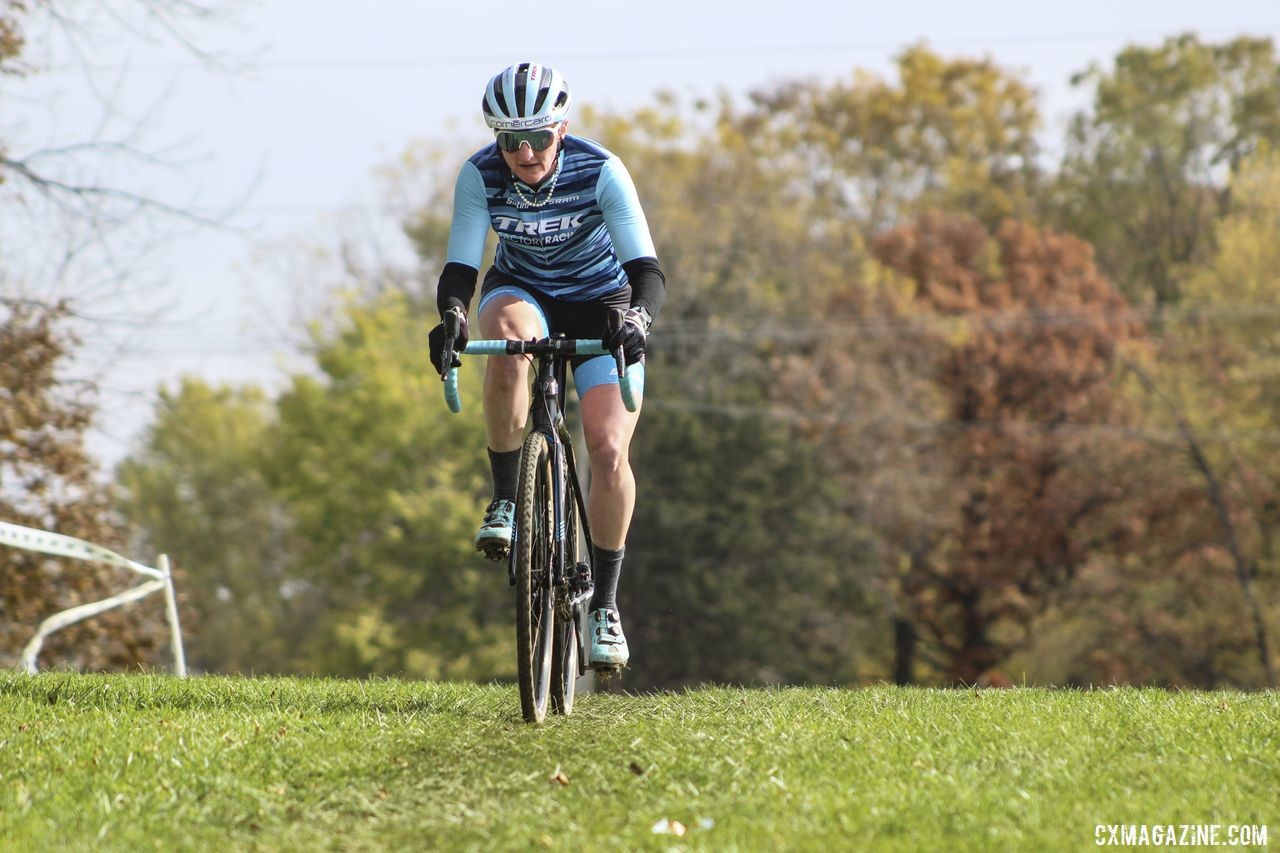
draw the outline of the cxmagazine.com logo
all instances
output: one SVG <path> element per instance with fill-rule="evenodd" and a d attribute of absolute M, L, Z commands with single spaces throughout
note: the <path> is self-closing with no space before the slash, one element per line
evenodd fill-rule
<path fill-rule="evenodd" d="M 1269 843 L 1268 825 L 1227 824 L 1097 824 L 1094 831 L 1094 838 L 1096 846 L 1189 846 L 1266 847 Z"/>

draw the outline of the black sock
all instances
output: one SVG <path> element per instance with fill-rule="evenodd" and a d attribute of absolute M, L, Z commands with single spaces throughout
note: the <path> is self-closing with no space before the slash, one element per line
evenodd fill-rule
<path fill-rule="evenodd" d="M 488 452 L 491 466 L 493 485 L 493 500 L 502 500 L 515 501 L 518 487 L 520 449 L 508 452 L 496 452 L 489 448 Z"/>
<path fill-rule="evenodd" d="M 616 609 L 616 595 L 625 548 L 614 551 L 592 545 L 594 584 L 594 590 L 590 605 L 591 610 L 602 608 Z"/>

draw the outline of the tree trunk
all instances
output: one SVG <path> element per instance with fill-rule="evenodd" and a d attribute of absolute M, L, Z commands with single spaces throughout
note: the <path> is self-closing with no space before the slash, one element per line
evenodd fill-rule
<path fill-rule="evenodd" d="M 914 669 L 915 659 L 918 643 L 918 636 L 913 622 L 903 617 L 896 617 L 893 623 L 895 657 L 893 671 L 894 682 L 899 686 L 914 684 Z"/>
<path fill-rule="evenodd" d="M 1234 563 L 1238 582 L 1252 618 L 1255 640 L 1268 687 L 1275 689 L 1277 685 L 1276 669 L 1271 655 L 1268 633 L 1262 609 L 1254 593 L 1252 583 L 1253 570 L 1242 550 L 1235 524 L 1231 517 L 1220 481 L 1202 450 L 1201 446 L 1190 424 L 1173 404 L 1158 391 L 1153 380 L 1137 365 L 1130 363 L 1129 367 L 1147 390 L 1161 399 L 1173 414 L 1180 434 L 1197 469 L 1205 480 L 1207 493 L 1223 532 L 1225 543 Z"/>

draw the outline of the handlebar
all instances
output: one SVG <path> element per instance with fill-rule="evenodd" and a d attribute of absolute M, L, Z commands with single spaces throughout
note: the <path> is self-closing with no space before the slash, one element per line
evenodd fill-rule
<path fill-rule="evenodd" d="M 512 340 L 472 340 L 461 350 L 453 350 L 453 344 L 456 332 L 450 336 L 448 315 L 446 315 L 446 337 L 443 364 L 451 365 L 450 357 L 457 354 L 498 356 L 531 355 L 538 356 L 555 355 L 600 355 L 608 353 L 600 339 L 545 338 L 526 341 Z M 629 412 L 635 412 L 643 388 L 634 388 L 634 374 L 628 375 L 622 362 L 619 371 L 619 386 L 624 405 Z M 457 413 L 461 411 L 461 400 L 458 385 L 457 367 L 450 366 L 443 377 L 446 402 L 451 412 Z M 620 350 L 613 353 L 616 359 L 622 359 L 622 354 Z"/>

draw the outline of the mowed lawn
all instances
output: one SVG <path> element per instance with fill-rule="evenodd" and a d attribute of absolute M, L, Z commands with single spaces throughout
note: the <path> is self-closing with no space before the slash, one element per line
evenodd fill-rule
<path fill-rule="evenodd" d="M 0 681 L 0 849 L 214 850 L 659 849 L 1083 849 L 1108 836 L 1098 825 L 1223 824 L 1262 827 L 1280 844 L 1280 694 L 1154 690 L 942 690 L 883 686 L 855 689 L 703 689 L 680 693 L 582 695 L 573 716 L 533 726 L 520 722 L 515 688 L 508 685 L 285 679 L 3 673 Z"/>

